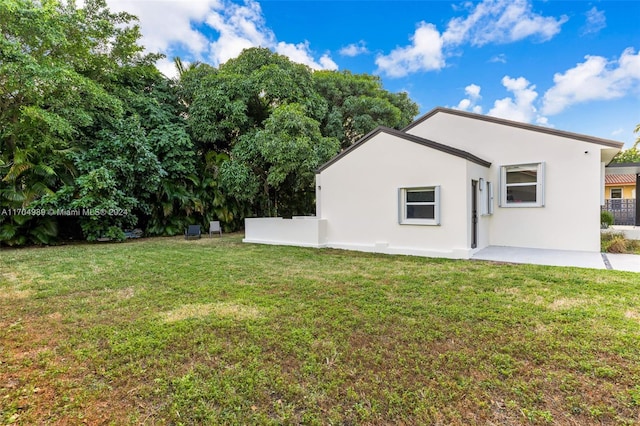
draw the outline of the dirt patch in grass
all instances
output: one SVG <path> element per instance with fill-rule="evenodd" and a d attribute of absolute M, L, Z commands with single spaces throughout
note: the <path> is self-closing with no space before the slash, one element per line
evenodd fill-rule
<path fill-rule="evenodd" d="M 7 272 L 0 274 L 0 276 L 1 278 L 6 280 L 9 282 L 14 282 L 14 283 L 18 281 L 18 277 L 17 273 L 13 272 Z"/>
<path fill-rule="evenodd" d="M 555 311 L 562 310 L 571 309 L 577 307 L 583 306 L 589 303 L 587 300 L 580 298 L 565 298 L 561 297 L 553 300 L 548 306 L 548 308 Z"/>
<path fill-rule="evenodd" d="M 0 274 L 0 283 L 3 279 L 10 283 L 21 285 L 29 285 L 42 277 L 42 274 L 25 268 L 20 268 L 12 271 L 4 272 Z"/>
<path fill-rule="evenodd" d="M 495 292 L 499 294 L 506 294 L 514 296 L 518 296 L 521 294 L 521 290 L 519 288 L 515 287 L 510 287 L 508 288 L 497 288 L 496 287 Z"/>
<path fill-rule="evenodd" d="M 239 320 L 254 319 L 261 317 L 261 311 L 256 307 L 233 303 L 221 302 L 222 303 L 200 304 L 192 304 L 184 305 L 178 308 L 168 312 L 163 315 L 164 321 L 170 323 L 188 319 L 193 319 L 204 318 L 210 315 L 214 315 L 218 317 L 235 319 Z"/>
<path fill-rule="evenodd" d="M 10 284 L 6 287 L 0 287 L 0 299 L 14 300 L 21 299 L 25 299 L 31 297 L 35 292 L 29 289 L 22 288 L 31 283 L 31 278 L 25 278 L 20 275 L 22 275 L 15 272 L 6 272 L 1 274 L 0 275 L 0 282 L 5 281 Z"/>
<path fill-rule="evenodd" d="M 13 300 L 26 299 L 34 295 L 36 293 L 32 290 L 20 290 L 16 288 L 4 288 L 0 293 L 0 298 L 2 299 Z"/>
<path fill-rule="evenodd" d="M 117 295 L 118 299 L 125 300 L 134 297 L 135 293 L 135 289 L 132 287 L 126 287 L 128 288 L 121 289 L 117 291 Z"/>
<path fill-rule="evenodd" d="M 636 320 L 640 321 L 640 312 L 639 312 L 635 310 L 627 310 L 625 313 L 625 318 Z"/>

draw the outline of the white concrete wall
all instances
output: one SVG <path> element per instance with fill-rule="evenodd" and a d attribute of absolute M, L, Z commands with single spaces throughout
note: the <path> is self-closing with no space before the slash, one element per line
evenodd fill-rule
<path fill-rule="evenodd" d="M 310 247 L 324 247 L 326 240 L 326 221 L 313 217 L 295 217 L 291 219 L 284 219 L 280 217 L 273 218 L 245 218 L 245 237 L 242 242 L 253 243 L 284 245 L 290 245 Z"/>
<path fill-rule="evenodd" d="M 600 247 L 599 238 L 601 147 L 595 144 L 469 118 L 443 113 L 438 113 L 407 131 L 410 133 L 467 151 L 493 163 L 487 180 L 494 181 L 497 204 L 500 190 L 500 166 L 528 163 L 545 162 L 545 207 L 512 208 L 500 207 L 496 204 L 489 228 L 489 245 L 570 250 L 599 251 Z"/>
<path fill-rule="evenodd" d="M 601 206 L 605 206 L 605 185 L 606 165 L 603 161 L 600 164 L 600 202 Z"/>
<path fill-rule="evenodd" d="M 622 233 L 626 239 L 635 240 L 640 240 L 640 227 L 630 226 L 615 225 L 605 229 L 601 230 L 601 233 Z"/>
<path fill-rule="evenodd" d="M 321 172 L 317 180 L 318 194 L 318 215 L 327 222 L 327 247 L 394 254 L 405 254 L 457 258 L 470 257 L 469 232 L 470 221 L 467 201 L 471 185 L 467 169 L 467 160 L 405 140 L 381 132 Z M 399 224 L 399 189 L 409 187 L 425 187 L 440 186 L 440 212 L 441 224 L 437 226 Z"/>
<path fill-rule="evenodd" d="M 482 177 L 485 186 L 483 190 L 477 189 L 478 215 L 478 243 L 476 248 L 473 252 L 477 251 L 488 246 L 489 244 L 492 215 L 482 215 L 482 206 L 483 200 L 487 195 L 487 188 L 486 183 L 491 180 L 490 169 L 472 162 L 467 162 L 468 189 L 467 196 L 468 210 L 467 223 L 469 224 L 468 235 L 468 246 L 471 247 L 472 237 L 471 219 L 472 191 L 471 180 L 475 180 L 479 182 Z M 497 197 L 494 202 L 494 212 L 497 202 Z M 495 190 L 496 183 L 492 182 Z"/>

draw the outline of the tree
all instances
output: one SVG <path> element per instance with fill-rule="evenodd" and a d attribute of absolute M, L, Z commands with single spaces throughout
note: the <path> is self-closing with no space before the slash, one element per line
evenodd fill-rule
<path fill-rule="evenodd" d="M 97 114 L 117 114 L 121 111 L 119 101 L 108 94 L 92 77 L 107 60 L 92 61 L 96 51 L 102 49 L 102 55 L 111 59 L 119 58 L 131 31 L 117 26 L 131 18 L 125 14 L 106 14 L 99 1 L 89 1 L 85 11 L 76 9 L 72 3 L 66 5 L 54 0 L 33 1 L 27 0 L 5 0 L 0 5 L 1 36 L 0 41 L 0 157 L 5 166 L 0 171 L 0 204 L 12 208 L 25 208 L 44 195 L 51 194 L 64 184 L 72 181 L 76 171 L 69 155 L 76 147 L 75 142 L 85 128 L 91 126 Z M 10 244 L 22 244 L 29 241 L 47 244 L 58 230 L 50 217 L 26 217 L 0 217 L 0 240 Z M 110 29 L 104 22 L 111 23 Z"/>
<path fill-rule="evenodd" d="M 217 69 L 207 66 L 202 66 L 184 73 L 181 83 L 183 87 L 182 93 L 185 103 L 189 105 L 187 120 L 191 136 L 204 151 L 213 150 L 220 152 L 230 152 L 233 146 L 242 135 L 263 127 L 265 121 L 278 106 L 294 102 L 304 105 L 310 116 L 318 118 L 326 114 L 326 102 L 315 92 L 310 69 L 306 66 L 294 63 L 284 56 L 276 54 L 265 48 L 252 48 L 244 50 L 241 55 L 228 61 Z"/>
<path fill-rule="evenodd" d="M 398 128 L 408 123 L 418 110 L 405 94 L 386 93 L 375 76 L 315 72 L 267 49 L 252 48 L 217 68 L 198 63 L 186 65 L 176 58 L 179 77 L 169 81 L 154 65 L 160 54 L 144 54 L 135 17 L 126 13 L 112 13 L 104 0 L 86 0 L 79 9 L 73 0 L 3 0 L 0 7 L 0 206 L 25 214 L 0 215 L 0 244 L 51 243 L 71 225 L 89 239 L 124 237 L 123 230 L 135 226 L 153 235 L 173 235 L 181 232 L 187 224 L 221 220 L 226 230 L 239 228 L 246 214 L 298 214 L 313 211 L 315 168 L 379 124 Z M 81 210 L 81 217 L 65 218 L 28 214 L 37 207 L 40 211 Z M 114 211 L 123 215 L 90 214 Z"/>
<path fill-rule="evenodd" d="M 200 155 L 215 152 L 228 153 L 230 159 L 220 167 L 220 176 L 223 192 L 252 209 L 253 214 L 303 214 L 313 211 L 315 168 L 379 125 L 400 128 L 410 123 L 418 111 L 417 105 L 410 100 L 405 93 L 395 94 L 384 91 L 378 77 L 325 71 L 313 72 L 306 66 L 294 63 L 287 58 L 263 48 L 251 48 L 217 68 L 201 66 L 183 72 L 180 82 L 183 103 L 188 106 L 187 121 L 190 134 Z"/>
<path fill-rule="evenodd" d="M 230 162 L 223 164 L 222 171 L 222 182 L 236 198 L 258 204 L 262 214 L 273 215 L 282 214 L 288 216 L 307 213 L 313 203 L 315 172 L 318 166 L 327 161 L 338 151 L 339 143 L 337 139 L 322 136 L 318 122 L 307 116 L 305 109 L 301 104 L 293 103 L 279 106 L 265 122 L 264 129 L 244 135 L 233 148 Z"/>
<path fill-rule="evenodd" d="M 408 98 L 406 93 L 391 93 L 383 89 L 380 77 L 363 74 L 353 74 L 348 71 L 339 72 L 335 71 L 318 71 L 313 74 L 315 87 L 318 92 L 328 103 L 327 114 L 321 118 L 323 135 L 339 138 L 343 149 L 351 145 L 376 127 L 382 125 L 399 129 L 409 124 L 418 113 L 418 106 Z"/>
<path fill-rule="evenodd" d="M 127 217 L 79 217 L 77 221 L 90 239 L 99 238 L 102 233 L 122 235 L 122 229 L 154 220 L 157 233 L 165 220 L 155 207 L 164 194 L 158 189 L 163 178 L 165 188 L 172 187 L 184 193 L 195 170 L 195 154 L 181 114 L 183 110 L 172 83 L 162 76 L 154 64 L 160 55 L 142 53 L 139 30 L 132 15 L 109 12 L 104 0 L 87 0 L 83 8 L 76 8 L 75 3 L 55 0 L 8 0 L 0 3 L 0 20 L 3 24 L 0 42 L 0 159 L 0 204 L 13 208 L 46 207 L 53 210 L 79 208 L 90 212 L 100 206 L 128 212 Z M 56 216 L 0 216 L 0 240 L 7 244 L 50 243 L 57 235 Z M 185 221 L 186 212 L 182 210 L 173 214 Z"/>
<path fill-rule="evenodd" d="M 282 154 L 287 144 L 301 150 L 302 142 L 300 131 L 310 130 L 308 145 L 315 143 L 324 146 L 327 139 L 320 134 L 317 120 L 327 114 L 326 101 L 315 91 L 311 70 L 306 66 L 294 63 L 287 58 L 262 48 L 252 48 L 244 51 L 239 57 L 230 60 L 217 69 L 204 65 L 185 70 L 180 79 L 180 93 L 183 104 L 188 106 L 186 117 L 189 131 L 200 158 L 206 158 L 213 153 L 228 155 L 229 161 L 219 165 L 220 179 L 219 196 L 225 198 L 228 205 L 239 204 L 228 211 L 263 213 L 274 212 L 276 204 L 290 210 L 293 198 L 305 193 L 306 206 L 302 210 L 309 211 L 309 193 L 314 183 L 308 179 L 309 171 L 307 166 L 295 168 L 285 163 L 290 160 Z M 303 154 L 315 155 L 311 149 L 289 153 L 298 160 L 310 164 L 317 162 L 316 158 L 304 159 Z M 299 129 L 294 131 L 287 120 L 299 120 Z M 337 152 L 339 146 L 330 144 L 333 152 L 321 158 L 329 158 Z M 288 126 L 292 133 L 282 133 L 285 128 L 277 126 Z M 280 179 L 290 181 L 292 187 Z M 304 182 L 304 191 L 299 187 Z M 306 173 L 306 177 L 297 176 Z"/>

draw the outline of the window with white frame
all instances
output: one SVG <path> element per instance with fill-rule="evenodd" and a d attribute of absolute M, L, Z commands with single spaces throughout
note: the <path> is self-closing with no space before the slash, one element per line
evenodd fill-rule
<path fill-rule="evenodd" d="M 623 197 L 623 192 L 622 188 L 611 188 L 610 191 L 610 198 L 613 199 L 622 199 Z"/>
<path fill-rule="evenodd" d="M 399 220 L 400 224 L 428 225 L 440 225 L 440 186 L 431 186 L 433 187 L 401 188 L 399 191 Z"/>
<path fill-rule="evenodd" d="M 540 207 L 544 206 L 544 163 L 531 163 L 533 164 L 510 165 L 501 167 L 501 207 Z"/>

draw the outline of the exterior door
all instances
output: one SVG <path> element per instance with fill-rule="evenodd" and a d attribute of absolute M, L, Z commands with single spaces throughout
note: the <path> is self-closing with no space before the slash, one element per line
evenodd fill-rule
<path fill-rule="evenodd" d="M 476 248 L 478 243 L 478 194 L 477 196 L 478 188 L 478 180 L 472 180 L 471 185 L 472 189 L 471 212 L 471 249 Z"/>

